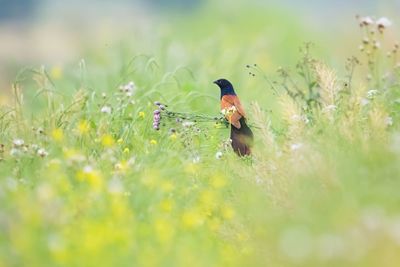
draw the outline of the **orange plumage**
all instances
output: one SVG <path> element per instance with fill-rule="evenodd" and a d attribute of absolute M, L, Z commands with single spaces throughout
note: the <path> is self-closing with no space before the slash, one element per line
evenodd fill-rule
<path fill-rule="evenodd" d="M 224 113 L 227 120 L 233 125 L 237 128 L 240 129 L 241 127 L 240 120 L 242 117 L 246 117 L 245 111 L 244 110 L 240 102 L 239 98 L 235 95 L 224 95 L 221 99 L 221 110 L 224 110 Z"/>

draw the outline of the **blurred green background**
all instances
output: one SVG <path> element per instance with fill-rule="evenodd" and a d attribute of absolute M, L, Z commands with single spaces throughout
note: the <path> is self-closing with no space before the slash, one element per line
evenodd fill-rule
<path fill-rule="evenodd" d="M 60 66 L 68 64 L 75 64 L 82 58 L 89 60 L 103 60 L 111 54 L 124 50 L 126 57 L 143 53 L 155 56 L 156 60 L 165 63 L 165 68 L 174 68 L 178 66 L 193 67 L 199 60 L 195 52 L 206 48 L 212 52 L 213 42 L 218 42 L 226 49 L 226 53 L 214 55 L 209 65 L 215 75 L 237 75 L 224 67 L 224 62 L 235 59 L 230 56 L 241 54 L 244 61 L 262 64 L 265 68 L 274 70 L 279 66 L 293 63 L 299 47 L 305 41 L 315 42 L 318 52 L 329 62 L 338 65 L 356 50 L 358 41 L 357 28 L 354 18 L 355 14 L 366 15 L 387 16 L 396 19 L 396 12 L 400 7 L 399 1 L 361 1 L 280 1 L 276 0 L 266 1 L 257 0 L 243 1 L 209 1 L 205 0 L 179 1 L 127 1 L 48 1 L 18 0 L 14 1 L 0 0 L 0 88 L 3 93 L 9 89 L 10 82 L 22 66 L 33 65 Z M 244 62 L 237 62 L 239 71 Z"/>

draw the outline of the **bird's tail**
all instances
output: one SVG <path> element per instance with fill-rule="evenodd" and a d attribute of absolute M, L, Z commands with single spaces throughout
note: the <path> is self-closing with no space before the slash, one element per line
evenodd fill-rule
<path fill-rule="evenodd" d="M 231 133 L 232 147 L 235 152 L 240 156 L 251 155 L 251 148 L 253 144 L 253 141 L 254 137 L 253 133 L 246 123 L 246 119 L 242 117 L 239 121 L 241 126 L 239 129 L 232 125 L 231 126 Z"/>

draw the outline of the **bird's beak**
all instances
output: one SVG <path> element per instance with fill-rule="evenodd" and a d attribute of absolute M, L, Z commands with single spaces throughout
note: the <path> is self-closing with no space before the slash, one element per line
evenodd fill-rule
<path fill-rule="evenodd" d="M 218 80 L 214 81 L 213 83 L 218 85 Z"/>

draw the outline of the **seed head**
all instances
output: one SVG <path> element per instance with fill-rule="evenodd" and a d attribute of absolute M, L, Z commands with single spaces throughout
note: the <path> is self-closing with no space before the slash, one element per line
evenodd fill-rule
<path fill-rule="evenodd" d="M 393 24 L 392 23 L 388 18 L 384 17 L 381 18 L 376 21 L 376 22 L 378 29 L 381 32 L 383 32 L 384 29 L 389 27 Z"/>
<path fill-rule="evenodd" d="M 374 22 L 372 18 L 368 16 L 364 17 L 363 16 L 360 20 L 360 25 L 363 26 L 367 26 L 373 24 Z"/>

